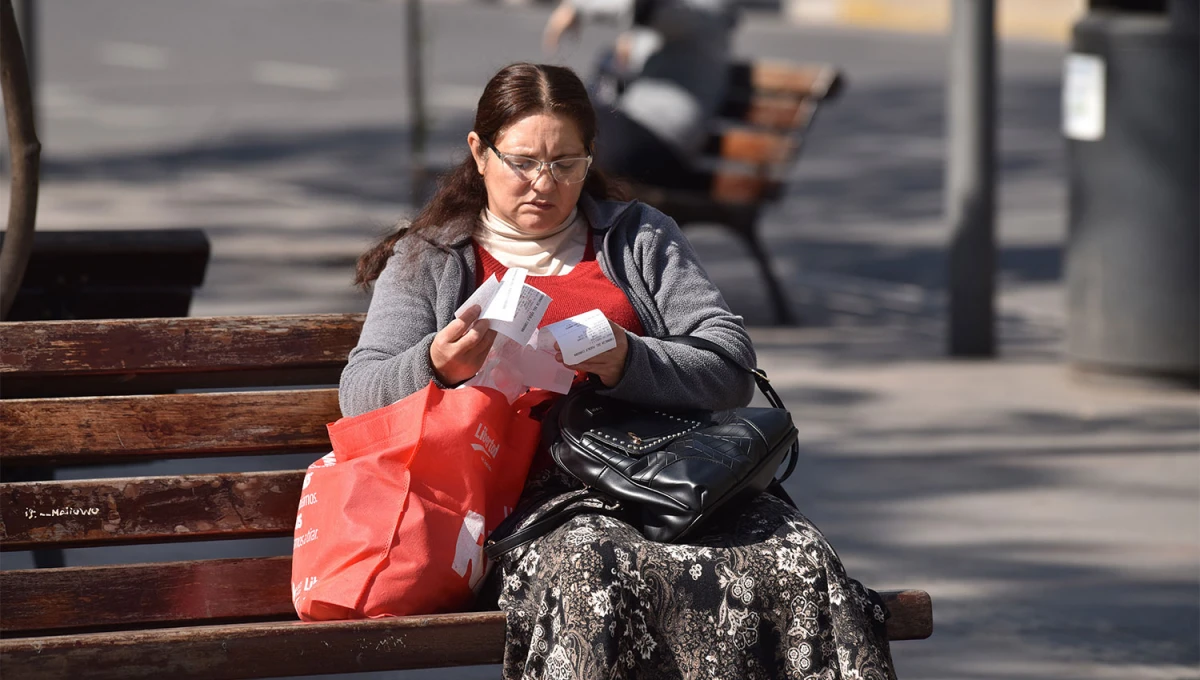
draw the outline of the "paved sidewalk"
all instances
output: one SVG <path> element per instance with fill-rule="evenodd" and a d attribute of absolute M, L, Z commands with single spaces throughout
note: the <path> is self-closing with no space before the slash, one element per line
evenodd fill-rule
<path fill-rule="evenodd" d="M 805 512 L 824 530 L 854 576 L 876 588 L 921 587 L 933 595 L 935 634 L 928 641 L 894 645 L 900 678 L 1197 678 L 1200 659 L 1200 419 L 1196 394 L 1093 387 L 1078 381 L 1054 358 L 1011 358 L 987 362 L 955 362 L 937 357 L 939 343 L 892 330 L 754 331 L 763 363 L 801 424 L 805 455 L 791 490 Z"/>

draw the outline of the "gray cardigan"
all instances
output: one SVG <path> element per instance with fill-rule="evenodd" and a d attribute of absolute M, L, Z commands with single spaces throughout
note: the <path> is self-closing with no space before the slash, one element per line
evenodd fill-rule
<path fill-rule="evenodd" d="M 578 205 L 593 228 L 598 263 L 606 276 L 626 292 L 646 333 L 644 337 L 629 335 L 629 348 L 624 375 L 617 385 L 600 393 L 649 406 L 722 409 L 746 405 L 753 395 L 754 383 L 750 374 L 709 351 L 657 339 L 669 335 L 698 335 L 722 346 L 747 369 L 757 365 L 752 345 L 741 318 L 731 313 L 718 289 L 709 279 L 691 247 L 672 218 L 641 202 L 596 201 L 584 194 Z M 391 404 L 436 380 L 429 352 L 434 335 L 452 320 L 454 312 L 475 288 L 475 260 L 470 238 L 446 245 L 430 238 L 402 237 L 377 282 L 358 345 L 352 350 L 341 377 L 339 395 L 343 415 L 352 416 Z"/>

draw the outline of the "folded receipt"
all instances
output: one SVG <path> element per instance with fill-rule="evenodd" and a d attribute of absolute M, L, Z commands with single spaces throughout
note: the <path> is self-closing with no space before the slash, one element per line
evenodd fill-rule
<path fill-rule="evenodd" d="M 616 339 L 607 317 L 597 308 L 544 327 L 539 331 L 539 341 L 548 331 L 557 343 L 566 365 L 573 365 L 587 360 L 616 346 Z"/>

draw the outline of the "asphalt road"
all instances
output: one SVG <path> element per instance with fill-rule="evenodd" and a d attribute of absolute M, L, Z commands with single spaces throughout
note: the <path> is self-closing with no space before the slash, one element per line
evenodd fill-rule
<path fill-rule="evenodd" d="M 216 257 L 193 313 L 221 313 L 263 307 L 279 312 L 333 309 L 365 304 L 341 276 L 345 265 L 380 231 L 411 212 L 403 5 L 393 0 L 219 0 L 209 3 L 115 0 L 102 3 L 64 0 L 43 5 L 42 112 L 46 160 L 39 228 L 201 226 L 213 236 Z M 832 62 L 844 69 L 849 85 L 844 97 L 820 115 L 786 201 L 766 218 L 765 231 L 781 277 L 804 283 L 795 300 L 811 323 L 824 323 L 827 309 L 844 318 L 863 317 L 864 293 L 877 314 L 911 316 L 939 303 L 943 283 L 941 197 L 945 44 L 937 38 L 827 29 L 798 30 L 772 14 L 753 14 L 743 22 L 736 49 L 745 56 Z M 1023 304 L 1022 316 L 1057 313 L 1059 299 L 1036 286 L 1058 276 L 1057 246 L 1062 236 L 1062 144 L 1057 134 L 1060 46 L 1008 45 L 1001 57 L 1000 218 L 1006 304 Z M 613 35 L 611 27 L 591 26 L 560 55 L 543 56 L 538 42 L 546 8 L 435 2 L 426 4 L 428 107 L 432 122 L 430 164 L 443 167 L 459 154 L 480 87 L 497 68 L 516 59 L 561 61 L 587 74 L 596 49 Z M 755 276 L 739 243 L 697 229 L 694 238 L 714 276 L 726 282 L 732 304 L 754 324 L 768 321 Z M 247 296 L 242 287 L 266 266 L 279 284 Z"/>

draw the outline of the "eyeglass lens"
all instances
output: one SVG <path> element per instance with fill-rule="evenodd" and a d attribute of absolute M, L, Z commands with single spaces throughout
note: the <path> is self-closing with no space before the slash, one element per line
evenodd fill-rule
<path fill-rule="evenodd" d="M 590 158 L 585 157 L 561 159 L 545 163 L 532 158 L 504 153 L 500 151 L 488 140 L 484 139 L 488 147 L 494 152 L 520 176 L 527 181 L 535 180 L 544 166 L 548 166 L 551 176 L 557 181 L 570 184 L 582 181 L 587 175 L 590 164 Z"/>
<path fill-rule="evenodd" d="M 567 183 L 572 183 L 580 181 L 586 176 L 588 169 L 588 159 L 581 158 L 562 159 L 546 163 L 530 158 L 518 156 L 507 156 L 506 160 L 513 169 L 526 180 L 534 180 L 539 175 L 543 165 L 548 166 L 550 172 L 555 180 Z"/>

